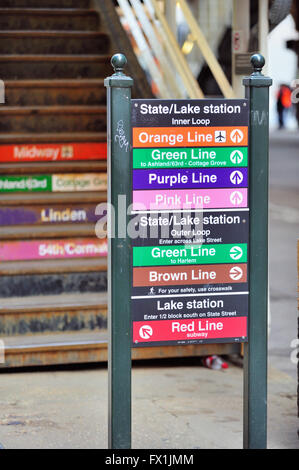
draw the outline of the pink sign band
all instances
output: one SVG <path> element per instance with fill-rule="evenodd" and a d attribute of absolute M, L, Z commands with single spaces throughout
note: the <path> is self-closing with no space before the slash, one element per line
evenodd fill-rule
<path fill-rule="evenodd" d="M 133 211 L 156 210 L 195 209 L 237 208 L 246 208 L 248 203 L 247 196 L 247 188 L 229 189 L 223 189 L 197 190 L 164 190 L 133 191 Z"/>
<path fill-rule="evenodd" d="M 0 261 L 9 261 L 32 260 L 50 259 L 73 258 L 83 258 L 107 256 L 107 240 L 105 239 L 101 240 L 92 238 L 93 239 L 77 239 L 55 240 L 22 241 L 10 242 L 0 242 Z"/>

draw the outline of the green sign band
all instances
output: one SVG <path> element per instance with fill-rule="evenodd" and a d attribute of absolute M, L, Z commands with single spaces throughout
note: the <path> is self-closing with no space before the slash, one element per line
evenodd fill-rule
<path fill-rule="evenodd" d="M 197 147 L 199 148 L 139 148 L 133 150 L 133 166 L 135 169 L 144 168 L 191 168 L 244 167 L 248 165 L 248 151 L 247 147 L 241 147 L 237 148 L 231 147 L 205 148 Z"/>
<path fill-rule="evenodd" d="M 240 244 L 196 245 L 164 246 L 144 247 L 133 247 L 133 266 L 160 266 L 175 265 L 198 264 L 247 262 L 247 244 L 242 243 Z"/>
<path fill-rule="evenodd" d="M 31 177 L 23 176 L 0 176 L 0 192 L 17 192 L 38 191 L 36 192 L 52 191 L 52 175 L 40 175 L 38 176 L 29 176 Z"/>
<path fill-rule="evenodd" d="M 63 192 L 86 191 L 105 191 L 107 188 L 107 177 L 105 173 L 84 173 L 82 174 L 41 175 L 19 176 L 0 176 L 0 192 Z"/>

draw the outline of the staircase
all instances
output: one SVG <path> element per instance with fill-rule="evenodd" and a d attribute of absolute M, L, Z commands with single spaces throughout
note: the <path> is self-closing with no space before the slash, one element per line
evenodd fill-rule
<path fill-rule="evenodd" d="M 3 367 L 97 361 L 107 360 L 107 305 L 106 293 L 107 247 L 106 240 L 95 238 L 96 205 L 106 201 L 106 93 L 103 80 L 112 73 L 110 58 L 114 51 L 113 42 L 99 11 L 87 0 L 2 0 L 0 11 L 0 78 L 5 81 L 6 101 L 0 108 L 0 334 L 6 345 L 6 362 Z M 115 9 L 111 1 L 110 14 Z M 120 25 L 115 26 L 121 35 Z"/>
<path fill-rule="evenodd" d="M 152 98 L 150 88 L 118 19 L 113 0 L 1 0 L 0 13 L 0 78 L 5 81 L 6 101 L 0 108 L 0 336 L 5 344 L 5 362 L 0 367 L 15 367 L 107 361 L 107 240 L 95 237 L 96 205 L 106 201 L 106 94 L 103 79 L 112 73 L 110 62 L 111 54 L 124 51 L 128 59 L 127 73 L 134 78 L 134 91 L 139 98 Z M 133 349 L 133 358 L 143 358 L 190 355 L 231 352 L 231 345 L 208 345 L 203 347 L 187 346 L 178 351 L 176 347 Z"/>

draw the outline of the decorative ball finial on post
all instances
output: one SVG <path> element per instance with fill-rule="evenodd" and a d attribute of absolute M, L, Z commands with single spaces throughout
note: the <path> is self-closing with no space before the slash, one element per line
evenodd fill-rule
<path fill-rule="evenodd" d="M 262 69 L 264 67 L 265 63 L 265 59 L 261 54 L 257 53 L 253 55 L 252 55 L 250 60 L 254 70 L 253 74 L 260 75 L 261 75 Z"/>
<path fill-rule="evenodd" d="M 113 55 L 111 59 L 111 64 L 114 70 L 115 74 L 119 75 L 123 75 L 123 71 L 127 63 L 127 60 L 125 55 L 120 53 L 116 53 L 118 54 Z"/>

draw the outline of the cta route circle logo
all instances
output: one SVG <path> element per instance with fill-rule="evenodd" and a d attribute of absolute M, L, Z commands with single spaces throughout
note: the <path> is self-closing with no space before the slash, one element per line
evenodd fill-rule
<path fill-rule="evenodd" d="M 241 247 L 237 246 L 235 246 L 230 249 L 230 257 L 235 260 L 236 260 L 240 259 L 243 255 L 243 251 Z"/>
<path fill-rule="evenodd" d="M 243 200 L 243 196 L 241 192 L 237 191 L 233 191 L 230 196 L 230 200 L 233 205 L 237 205 L 241 204 Z"/>
<path fill-rule="evenodd" d="M 239 150 L 234 150 L 230 155 L 230 159 L 232 163 L 236 164 L 240 164 L 243 160 L 243 153 Z"/>
<path fill-rule="evenodd" d="M 243 271 L 240 267 L 236 266 L 235 266 L 231 268 L 229 274 L 231 279 L 233 280 L 237 280 L 241 279 L 243 275 Z"/>
<path fill-rule="evenodd" d="M 243 180 L 243 176 L 242 172 L 236 170 L 231 173 L 230 178 L 231 183 L 237 185 L 241 184 Z"/>
<path fill-rule="evenodd" d="M 147 325 L 143 325 L 139 330 L 139 336 L 143 339 L 150 339 L 153 334 L 153 330 L 151 326 Z"/>
<path fill-rule="evenodd" d="M 241 143 L 243 139 L 244 135 L 242 131 L 239 129 L 235 129 L 231 132 L 230 137 L 232 141 L 232 142 L 237 143 Z"/>

